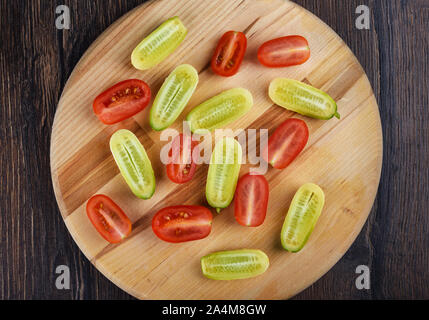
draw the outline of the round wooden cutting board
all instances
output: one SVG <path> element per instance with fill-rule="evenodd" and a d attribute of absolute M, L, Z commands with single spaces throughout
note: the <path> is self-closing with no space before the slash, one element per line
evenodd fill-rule
<path fill-rule="evenodd" d="M 378 187 L 382 161 L 382 134 L 378 107 L 369 80 L 354 55 L 336 33 L 312 14 L 292 2 L 279 0 L 185 0 L 179 1 L 161 0 L 146 3 L 125 15 L 105 31 L 85 53 L 67 82 L 56 112 L 51 143 L 51 166 L 54 189 L 60 210 L 70 233 L 87 258 L 107 277 L 124 290 L 140 299 L 284 299 L 294 295 L 316 281 L 338 261 L 350 246 L 360 231 L 371 209 Z M 152 130 L 148 123 L 149 107 L 133 118 L 112 126 L 103 125 L 92 112 L 92 102 L 98 94 L 119 81 L 136 77 L 147 82 L 155 95 L 167 75 L 178 65 L 190 63 L 198 70 L 200 81 L 193 97 L 172 128 L 182 130 L 182 120 L 194 106 L 224 90 L 235 87 L 243 87 L 251 90 L 255 102 L 251 111 L 228 128 L 268 128 L 270 133 L 290 116 L 305 119 L 310 129 L 310 139 L 305 149 L 289 167 L 281 171 L 270 167 L 266 175 L 270 188 L 268 213 L 264 224 L 257 228 L 241 227 L 234 219 L 232 206 L 214 215 L 212 233 L 206 239 L 180 244 L 169 244 L 158 239 L 151 230 L 151 219 L 158 210 L 166 206 L 184 204 L 207 205 L 204 192 L 208 165 L 200 166 L 193 180 L 185 185 L 176 185 L 167 178 L 164 165 L 160 161 L 160 150 L 167 142 L 160 140 L 160 133 Z M 157 181 L 156 192 L 150 200 L 140 200 L 133 195 L 120 175 L 109 149 L 109 137 L 119 128 L 126 128 L 134 132 L 142 142 L 152 162 Z M 303 250 L 294 254 L 281 249 L 279 234 L 292 197 L 299 187 L 306 182 L 313 182 L 321 186 L 326 195 L 326 204 L 314 231 Z M 333 119 L 325 121 L 302 117 L 273 104 L 268 97 L 268 82 L 277 77 L 286 77 L 306 82 L 329 93 L 337 101 L 341 120 Z M 202 277 L 199 258 L 211 252 L 252 247 L 263 250 L 270 257 L 270 268 L 262 275 L 248 280 L 216 281 Z M 166 19 L 178 15 L 189 31 L 185 40 L 175 52 L 159 65 L 147 71 L 137 71 L 130 63 L 130 53 L 141 40 Z M 120 244 L 109 244 L 100 236 L 87 218 L 85 207 L 87 200 L 96 193 L 106 194 L 121 206 L 133 223 L 133 233 Z M 277 37 L 298 34 L 308 38 L 312 56 L 304 65 L 278 69 L 265 68 L 258 63 L 256 56 L 257 49 L 263 42 Z M 248 49 L 239 74 L 225 79 L 212 73 L 209 63 L 213 50 L 222 34 L 229 30 L 243 31 L 248 37 Z M 250 165 L 242 165 L 241 174 L 248 172 Z"/>

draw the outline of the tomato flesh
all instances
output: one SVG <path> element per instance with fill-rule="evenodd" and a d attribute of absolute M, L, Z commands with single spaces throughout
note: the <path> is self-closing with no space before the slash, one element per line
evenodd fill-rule
<path fill-rule="evenodd" d="M 284 67 L 303 64 L 305 62 L 310 58 L 310 49 L 307 41 L 304 37 L 296 35 L 278 38 L 268 41 L 261 45 L 257 52 L 258 59 L 262 65 L 273 68 L 278 67 Z"/>
<path fill-rule="evenodd" d="M 265 177 L 262 175 L 247 174 L 239 179 L 236 189 L 234 203 L 234 212 L 237 222 L 244 226 L 252 227 L 256 227 L 262 224 L 265 218 L 268 204 L 269 186 Z"/>
<path fill-rule="evenodd" d="M 169 242 L 176 243 L 202 239 L 209 235 L 211 231 L 212 215 L 209 209 L 201 206 L 192 206 L 183 205 L 179 206 L 173 206 L 164 208 L 157 212 L 153 218 L 152 223 L 152 228 L 155 234 L 162 240 Z"/>
<path fill-rule="evenodd" d="M 304 148 L 307 143 L 309 135 L 308 127 L 304 121 L 299 119 L 291 118 L 282 123 L 269 138 L 267 147 L 263 150 L 263 158 L 275 168 L 280 169 L 284 169 L 295 159 Z"/>
<path fill-rule="evenodd" d="M 149 86 L 144 81 L 136 79 L 130 79 L 118 83 L 97 96 L 93 103 L 93 109 L 99 120 L 108 125 L 122 121 L 136 114 L 144 109 L 149 104 L 151 97 L 151 92 Z"/>
<path fill-rule="evenodd" d="M 86 209 L 88 217 L 96 229 L 104 239 L 111 243 L 117 243 L 119 242 L 130 234 L 132 229 L 132 225 L 130 220 L 119 206 L 110 198 L 104 195 L 98 194 L 91 197 L 87 203 Z"/>
<path fill-rule="evenodd" d="M 211 61 L 211 67 L 214 72 L 219 75 L 227 77 L 232 76 L 237 73 L 243 60 L 244 56 L 247 46 L 247 39 L 244 33 L 232 31 L 227 31 L 221 38 L 216 48 Z"/>
<path fill-rule="evenodd" d="M 166 165 L 167 175 L 170 180 L 175 183 L 180 184 L 185 183 L 191 180 L 195 173 L 197 166 L 193 159 L 194 150 L 197 148 L 198 142 L 196 141 L 192 141 L 192 136 L 185 136 L 182 134 L 180 134 L 173 139 L 171 148 L 169 152 L 170 162 Z M 197 150 L 194 152 L 199 152 Z"/>

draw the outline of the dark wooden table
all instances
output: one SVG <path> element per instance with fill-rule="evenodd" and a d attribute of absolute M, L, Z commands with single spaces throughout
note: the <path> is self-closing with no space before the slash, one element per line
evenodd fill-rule
<path fill-rule="evenodd" d="M 0 0 L 0 238 L 0 299 L 133 299 L 98 272 L 82 254 L 67 231 L 58 209 L 51 184 L 49 160 L 50 135 L 57 103 L 65 83 L 79 59 L 92 42 L 115 20 L 144 1 L 132 0 L 52 0 L 13 1 Z M 384 135 L 384 162 L 378 195 L 368 220 L 356 241 L 342 259 L 323 278 L 294 298 L 299 299 L 366 299 L 429 298 L 429 154 L 428 150 L 429 136 L 429 71 L 429 0 L 295 0 L 301 5 L 317 15 L 339 34 L 355 53 L 368 75 L 379 103 Z M 71 16 L 71 30 L 57 30 L 55 26 L 55 7 L 62 4 L 69 5 Z M 71 272 L 71 286 L 69 290 L 58 290 L 55 285 L 55 268 L 59 265 L 68 265 Z M 371 20 L 370 30 L 359 30 L 355 27 L 356 7 L 363 3 L 370 8 Z M 357 265 L 367 265 L 371 273 L 371 290 L 358 290 L 355 285 Z"/>

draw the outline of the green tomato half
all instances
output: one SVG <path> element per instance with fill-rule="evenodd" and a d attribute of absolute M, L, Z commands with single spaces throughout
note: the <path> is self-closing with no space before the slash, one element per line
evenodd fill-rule
<path fill-rule="evenodd" d="M 186 106 L 197 86 L 198 82 L 198 72 L 194 67 L 188 64 L 184 64 L 175 68 L 166 79 L 158 92 L 150 111 L 150 124 L 153 129 L 157 131 L 163 130 L 170 126 L 177 118 Z"/>
<path fill-rule="evenodd" d="M 110 143 L 110 148 L 116 163 L 122 175 L 132 192 L 138 197 L 143 199 L 147 199 L 151 198 L 155 190 L 155 177 L 150 160 L 143 146 L 135 135 L 130 130 L 122 129 L 117 131 L 111 136 Z"/>
<path fill-rule="evenodd" d="M 201 258 L 201 266 L 203 275 L 209 279 L 220 280 L 230 280 L 251 278 L 259 275 L 265 272 L 269 266 L 269 258 L 263 251 L 252 249 L 240 249 L 242 250 L 223 251 L 210 254 Z"/>
<path fill-rule="evenodd" d="M 193 109 L 187 116 L 187 121 L 189 121 L 191 130 L 194 133 L 198 133 L 207 130 L 211 131 L 215 129 L 223 127 L 239 118 L 248 112 L 253 105 L 253 99 L 252 95 L 248 90 L 241 88 L 234 88 L 223 92 L 207 100 Z"/>
<path fill-rule="evenodd" d="M 324 205 L 325 197 L 323 190 L 318 186 L 312 183 L 307 183 L 300 187 L 294 196 L 290 206 L 281 231 L 281 241 L 283 248 L 291 252 L 298 252 L 303 248 L 311 234 L 318 220 Z"/>
<path fill-rule="evenodd" d="M 210 206 L 215 207 L 218 213 L 219 213 L 221 209 L 229 206 L 234 196 L 241 165 L 242 155 L 242 148 L 238 141 L 230 137 L 225 137 L 217 143 L 211 156 L 206 185 L 206 198 Z"/>
<path fill-rule="evenodd" d="M 283 78 L 277 78 L 272 80 L 269 87 L 269 96 L 274 103 L 289 110 L 296 112 L 302 115 L 318 119 L 327 120 L 335 116 L 338 120 L 341 117 L 337 111 L 337 104 L 328 94 L 318 89 L 304 83 L 295 80 Z"/>
<path fill-rule="evenodd" d="M 157 28 L 139 43 L 132 53 L 131 58 L 132 65 L 137 69 L 142 70 L 147 70 L 157 65 L 170 55 L 182 42 L 186 38 L 187 30 L 179 18 L 177 16 L 169 19 L 164 22 Z"/>

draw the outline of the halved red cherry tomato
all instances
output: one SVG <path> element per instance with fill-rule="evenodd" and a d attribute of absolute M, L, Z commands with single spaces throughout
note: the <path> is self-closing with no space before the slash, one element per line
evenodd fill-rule
<path fill-rule="evenodd" d="M 131 233 L 132 225 L 130 220 L 118 205 L 110 198 L 104 195 L 98 194 L 91 197 L 87 203 L 86 209 L 88 217 L 101 236 L 110 243 L 117 243 L 126 237 Z"/>
<path fill-rule="evenodd" d="M 214 72 L 219 75 L 227 77 L 232 76 L 237 73 L 239 69 L 243 59 L 247 46 L 247 39 L 244 33 L 232 31 L 227 31 L 221 38 L 216 48 L 213 56 L 211 62 L 211 67 Z"/>
<path fill-rule="evenodd" d="M 181 206 L 173 206 L 164 208 L 157 212 L 153 218 L 152 223 L 152 228 L 155 234 L 161 239 L 165 241 L 175 243 L 196 240 L 204 238 L 210 234 L 212 221 L 212 214 L 209 209 L 201 206 L 193 206 L 183 205 Z"/>
<path fill-rule="evenodd" d="M 308 42 L 303 36 L 293 35 L 274 39 L 266 42 L 259 47 L 257 55 L 261 64 L 268 67 L 283 67 L 302 64 L 310 58 L 310 50 Z"/>
<path fill-rule="evenodd" d="M 294 118 L 288 119 L 279 126 L 269 138 L 267 147 L 263 150 L 263 158 L 275 168 L 280 169 L 284 169 L 295 159 L 304 148 L 308 141 L 309 133 L 306 123 L 302 120 Z"/>
<path fill-rule="evenodd" d="M 149 86 L 144 81 L 136 79 L 130 79 L 118 83 L 97 96 L 93 103 L 93 109 L 98 118 L 105 124 L 113 124 L 124 120 L 136 114 L 144 109 L 149 104 L 151 97 L 151 92 Z"/>
<path fill-rule="evenodd" d="M 194 150 L 197 146 L 199 142 L 192 141 L 192 137 L 186 135 L 180 134 L 174 138 L 169 152 L 169 156 L 172 161 L 166 165 L 167 175 L 172 182 L 179 184 L 185 183 L 191 180 L 195 173 L 197 166 L 192 157 Z"/>
<path fill-rule="evenodd" d="M 248 173 L 240 178 L 237 185 L 234 202 L 234 212 L 237 222 L 244 226 L 252 227 L 256 227 L 262 224 L 265 218 L 268 204 L 269 186 L 266 178 L 262 175 L 252 174 Z"/>

